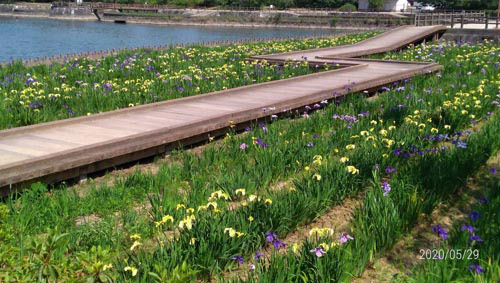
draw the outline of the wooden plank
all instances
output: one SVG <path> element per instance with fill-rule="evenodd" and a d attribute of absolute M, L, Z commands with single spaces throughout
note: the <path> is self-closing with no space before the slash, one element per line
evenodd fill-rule
<path fill-rule="evenodd" d="M 95 133 L 91 135 L 89 134 L 81 135 L 79 134 L 83 134 L 77 130 L 66 127 L 59 128 L 52 128 L 37 132 L 32 135 L 43 138 L 49 138 L 57 137 L 58 140 L 75 143 L 82 145 L 85 145 L 103 141 L 109 139 L 109 137 L 102 136 Z"/>
<path fill-rule="evenodd" d="M 10 145 L 22 148 L 26 148 L 28 150 L 33 149 L 38 151 L 47 152 L 59 151 L 69 149 L 75 147 L 76 144 L 72 143 L 67 143 L 57 142 L 54 140 L 50 141 L 47 139 L 43 139 L 30 135 L 26 135 L 28 136 L 24 136 L 7 139 L 0 140 L 0 146 L 3 148 Z"/>
<path fill-rule="evenodd" d="M 134 134 L 139 133 L 145 130 L 156 128 L 143 119 L 141 119 L 139 123 L 136 119 L 125 117 L 112 117 L 114 118 L 92 121 L 85 124 L 87 125 L 107 129 L 116 130 L 130 134 Z"/>
<path fill-rule="evenodd" d="M 30 155 L 26 153 L 22 153 L 10 151 L 2 148 L 0 148 L 0 156 L 3 156 L 0 160 L 0 165 L 7 164 L 27 159 L 34 157 L 33 155 Z"/>

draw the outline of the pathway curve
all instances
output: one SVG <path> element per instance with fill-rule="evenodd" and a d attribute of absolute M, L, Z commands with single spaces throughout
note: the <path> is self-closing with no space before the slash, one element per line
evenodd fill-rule
<path fill-rule="evenodd" d="M 328 48 L 255 57 L 250 59 L 264 59 L 278 63 L 291 59 L 302 60 L 307 57 L 310 64 L 338 63 L 345 68 L 298 77 L 237 88 L 201 95 L 145 105 L 98 114 L 0 131 L 0 187 L 5 187 L 0 193 L 7 194 L 12 185 L 27 183 L 41 179 L 48 183 L 81 176 L 121 164 L 168 151 L 181 143 L 185 145 L 207 139 L 207 134 L 227 129 L 230 121 L 239 124 L 308 105 L 354 92 L 371 89 L 420 74 L 439 70 L 441 66 L 434 63 L 420 63 L 344 58 L 348 56 L 361 56 L 396 49 L 443 32 L 446 28 L 440 27 L 402 27 L 351 46 Z"/>

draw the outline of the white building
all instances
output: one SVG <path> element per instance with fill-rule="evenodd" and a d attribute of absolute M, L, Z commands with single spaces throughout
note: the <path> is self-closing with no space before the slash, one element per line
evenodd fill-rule
<path fill-rule="evenodd" d="M 384 6 L 382 10 L 385 11 L 397 11 L 406 10 L 410 5 L 408 0 L 385 0 Z M 359 0 L 358 3 L 358 10 L 366 10 L 370 9 L 369 4 L 369 0 Z"/>

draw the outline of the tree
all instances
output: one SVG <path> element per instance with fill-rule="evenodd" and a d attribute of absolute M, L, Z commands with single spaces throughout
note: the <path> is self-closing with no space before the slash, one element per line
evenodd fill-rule
<path fill-rule="evenodd" d="M 204 0 L 171 0 L 167 3 L 174 5 L 182 6 L 186 7 L 186 6 L 190 7 L 194 7 L 194 6 L 202 4 Z"/>
<path fill-rule="evenodd" d="M 380 8 L 381 10 L 384 6 L 384 2 L 386 1 L 382 0 L 369 0 L 369 7 L 375 9 L 379 10 Z"/>

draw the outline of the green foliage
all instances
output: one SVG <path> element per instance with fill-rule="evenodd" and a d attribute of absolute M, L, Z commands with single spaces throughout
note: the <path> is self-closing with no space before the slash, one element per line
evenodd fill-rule
<path fill-rule="evenodd" d="M 276 7 L 280 9 L 284 9 L 294 7 L 295 5 L 294 0 L 275 0 L 268 3 L 271 3 Z"/>
<path fill-rule="evenodd" d="M 484 170 L 476 180 L 478 186 L 483 196 L 487 203 L 478 202 L 472 207 L 472 211 L 477 212 L 480 216 L 478 220 L 474 222 L 468 217 L 461 221 L 458 221 L 450 231 L 449 239 L 440 243 L 435 249 L 438 251 L 454 251 L 453 257 L 449 256 L 440 260 L 426 260 L 421 264 L 412 269 L 407 275 L 395 282 L 433 282 L 437 281 L 456 282 L 500 282 L 500 242 L 500 204 L 500 178 L 493 176 Z M 469 269 L 472 264 L 477 264 L 483 269 L 484 273 L 476 275 Z M 473 244 L 470 240 L 472 234 L 479 236 L 483 242 Z M 466 225 L 470 225 L 474 230 L 473 234 L 461 228 Z"/>
<path fill-rule="evenodd" d="M 304 223 L 310 223 L 327 209 L 363 192 L 363 197 L 349 232 L 355 239 L 331 249 L 321 259 L 310 252 L 319 242 L 306 240 L 297 257 L 292 251 L 283 256 L 277 253 L 247 277 L 252 282 L 344 282 L 361 273 L 366 265 L 410 230 L 420 215 L 429 214 L 438 203 L 448 200 L 500 144 L 498 108 L 495 104 L 497 91 L 498 46 L 491 43 L 476 45 L 458 45 L 443 42 L 414 47 L 387 55 L 384 59 L 436 62 L 444 66 L 439 75 L 418 76 L 379 95 L 377 99 L 366 100 L 361 93 L 346 97 L 344 103 L 332 103 L 302 120 L 293 113 L 282 113 L 291 117 L 273 121 L 265 126 L 252 126 L 247 135 L 237 135 L 233 132 L 214 144 L 208 144 L 202 152 L 179 151 L 159 167 L 156 173 L 138 172 L 119 178 L 109 185 L 92 186 L 81 195 L 65 188 L 48 191 L 44 185 L 36 184 L 23 194 L 7 199 L 0 221 L 21 239 L 12 238 L 0 246 L 0 281 L 25 281 L 94 282 L 114 280 L 121 282 L 193 282 L 214 277 L 237 266 L 232 257 L 241 255 L 248 264 L 256 251 L 266 244 L 265 233 L 272 231 L 283 237 Z M 307 66 L 277 66 L 244 61 L 250 55 L 351 44 L 374 34 L 338 38 L 246 44 L 223 47 L 200 47 L 178 48 L 160 52 L 141 51 L 114 56 L 100 61 L 100 65 L 92 68 L 100 75 L 108 75 L 113 63 L 134 56 L 136 68 L 129 69 L 135 80 L 147 66 L 161 67 L 168 66 L 190 83 L 197 84 L 203 81 L 219 82 L 215 77 L 197 81 L 195 75 L 203 74 L 201 67 L 210 68 L 213 75 L 224 65 L 238 81 L 263 79 L 251 74 L 257 72 L 277 79 L 311 73 Z M 3 75 L 43 70 L 38 79 L 50 72 L 66 75 L 65 84 L 81 79 L 81 75 L 55 65 L 50 69 L 0 69 Z M 424 137 L 440 133 L 468 143 L 466 149 L 458 148 L 449 141 L 432 142 Z M 491 215 L 479 231 L 490 234 L 489 240 L 499 232 L 486 224 L 498 222 L 498 213 Z M 84 215 L 98 215 L 100 223 L 76 225 L 75 218 Z M 469 135 L 463 131 L 483 116 L 485 126 Z M 191 215 L 196 217 L 191 228 L 179 228 L 179 223 Z M 393 189 L 385 196 L 380 186 L 383 181 L 389 182 Z M 245 235 L 232 237 L 224 230 L 231 227 Z M 333 118 L 340 115 L 354 117 L 355 123 Z M 266 149 L 255 142 L 257 138 L 270 145 Z M 397 173 L 385 173 L 388 166 L 397 167 Z M 360 172 L 349 173 L 346 166 L 355 166 Z M 77 61 L 84 66 L 93 65 L 94 61 Z M 278 191 L 273 185 L 278 183 L 287 185 Z M 284 74 L 275 76 L 273 67 Z M 396 154 L 396 148 L 409 155 Z M 244 143 L 249 147 L 243 150 L 239 147 Z M 236 192 L 244 187 L 246 194 Z M 173 220 L 162 220 L 168 214 Z M 346 164 L 340 159 L 350 157 Z M 250 195 L 258 196 L 250 202 Z M 490 252 L 499 249 L 494 245 Z"/>
<path fill-rule="evenodd" d="M 76 256 L 83 266 L 83 271 L 87 277 L 86 283 L 96 283 L 98 282 L 107 283 L 115 282 L 116 278 L 112 263 L 115 259 L 116 255 L 109 250 L 105 249 L 100 246 L 94 246 L 88 251 L 83 251 L 79 252 Z"/>
<path fill-rule="evenodd" d="M 342 5 L 339 9 L 339 11 L 346 12 L 353 12 L 357 11 L 357 9 L 355 5 L 349 3 Z"/>
<path fill-rule="evenodd" d="M 191 7 L 197 6 L 203 3 L 205 1 L 203 0 L 169 0 L 168 3 L 169 4 L 178 6 Z"/>
<path fill-rule="evenodd" d="M 369 8 L 379 10 L 383 8 L 384 6 L 385 0 L 369 0 Z"/>
<path fill-rule="evenodd" d="M 67 259 L 64 255 L 68 241 L 69 234 L 65 233 L 61 234 L 58 233 L 57 229 L 48 229 L 47 234 L 36 238 L 32 238 L 28 251 L 33 254 L 33 259 L 31 262 L 32 267 L 36 270 L 37 277 L 39 282 L 51 282 L 58 281 L 63 276 L 64 264 L 61 263 L 67 261 Z"/>
<path fill-rule="evenodd" d="M 197 271 L 192 269 L 186 262 L 183 262 L 181 266 L 176 266 L 174 269 L 170 271 L 164 268 L 164 266 L 157 264 L 154 265 L 154 272 L 149 272 L 149 277 L 153 278 L 154 282 L 163 283 L 187 283 L 196 281 L 196 277 Z"/>

